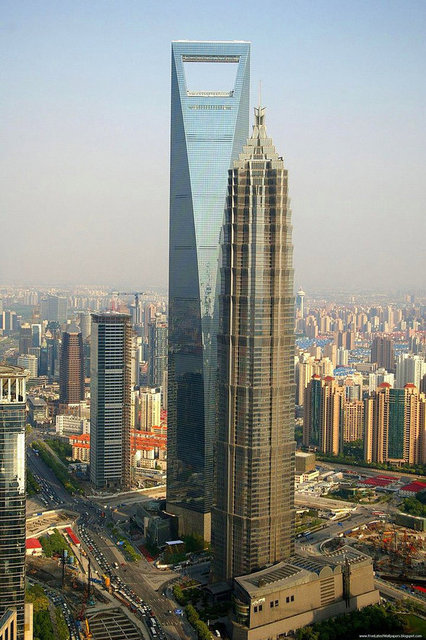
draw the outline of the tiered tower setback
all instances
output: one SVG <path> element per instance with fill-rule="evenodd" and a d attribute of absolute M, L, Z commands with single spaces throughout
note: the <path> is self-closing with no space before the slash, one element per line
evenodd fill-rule
<path fill-rule="evenodd" d="M 215 479 L 215 503 L 212 513 L 213 573 L 216 580 L 225 580 L 251 572 L 288 557 L 294 552 L 294 313 L 291 217 L 287 192 L 287 170 L 266 132 L 264 107 L 255 109 L 255 123 L 252 136 L 229 172 L 227 205 L 223 232 L 218 347 L 218 408 Z"/>

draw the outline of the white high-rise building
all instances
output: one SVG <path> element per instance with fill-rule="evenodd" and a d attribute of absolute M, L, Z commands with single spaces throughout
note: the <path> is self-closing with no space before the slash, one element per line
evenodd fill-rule
<path fill-rule="evenodd" d="M 420 388 L 421 381 L 426 372 L 426 363 L 424 358 L 420 355 L 402 354 L 399 358 L 396 367 L 396 381 L 395 386 L 402 389 L 407 384 L 414 384 L 419 390 Z"/>
<path fill-rule="evenodd" d="M 388 373 L 384 368 L 380 368 L 373 373 L 369 373 L 369 393 L 371 393 L 377 389 L 382 383 L 389 383 L 390 387 L 393 388 L 395 384 L 395 377 L 393 373 Z"/>
<path fill-rule="evenodd" d="M 38 374 L 38 359 L 36 355 L 30 354 L 26 354 L 18 356 L 17 363 L 18 367 L 22 367 L 24 369 L 29 371 L 29 379 L 33 379 L 37 378 Z"/>

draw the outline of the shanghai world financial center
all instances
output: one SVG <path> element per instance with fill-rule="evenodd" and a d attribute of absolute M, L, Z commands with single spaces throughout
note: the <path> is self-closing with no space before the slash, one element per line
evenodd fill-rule
<path fill-rule="evenodd" d="M 216 414 L 216 390 L 219 266 L 220 241 L 227 190 L 228 171 L 246 143 L 249 126 L 249 86 L 250 44 L 246 42 L 198 42 L 178 41 L 172 43 L 171 146 L 170 209 L 169 312 L 169 391 L 167 509 L 179 517 L 179 534 L 196 533 L 210 540 L 210 518 L 213 488 L 213 450 Z M 235 70 L 235 79 L 227 85 L 213 89 L 190 85 L 188 81 L 196 66 L 200 69 L 208 82 L 208 72 L 223 69 L 226 75 Z"/>

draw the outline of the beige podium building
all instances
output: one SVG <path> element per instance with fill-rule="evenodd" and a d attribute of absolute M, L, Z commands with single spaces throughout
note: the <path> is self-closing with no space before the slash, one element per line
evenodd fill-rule
<path fill-rule="evenodd" d="M 235 578 L 234 583 L 234 599 L 233 640 L 278 640 L 290 632 L 300 628 L 328 618 L 350 612 L 380 602 L 379 591 L 375 589 L 372 559 L 349 546 L 344 547 L 328 556 L 308 556 L 294 555 L 285 561 L 252 574 Z"/>

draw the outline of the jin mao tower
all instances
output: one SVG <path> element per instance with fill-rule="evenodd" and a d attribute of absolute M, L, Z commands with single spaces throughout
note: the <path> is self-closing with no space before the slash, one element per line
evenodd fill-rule
<path fill-rule="evenodd" d="M 223 231 L 218 346 L 218 408 L 215 477 L 215 502 L 212 514 L 213 571 L 215 579 L 224 580 L 249 573 L 290 556 L 293 552 L 294 520 L 294 313 L 291 216 L 287 192 L 287 171 L 265 129 L 265 109 L 260 107 L 255 110 L 255 122 L 252 136 L 229 172 L 227 205 Z"/>

